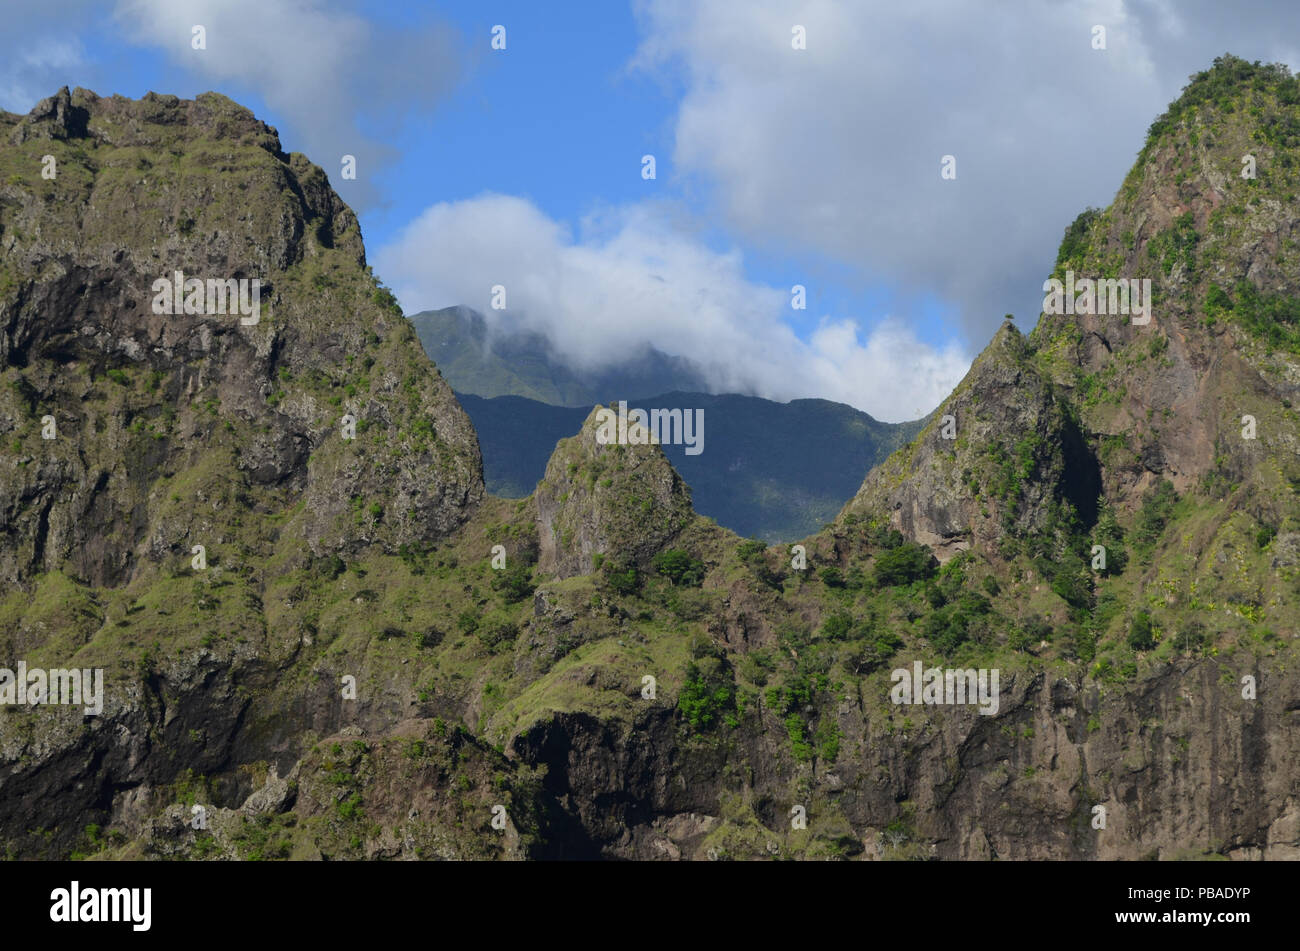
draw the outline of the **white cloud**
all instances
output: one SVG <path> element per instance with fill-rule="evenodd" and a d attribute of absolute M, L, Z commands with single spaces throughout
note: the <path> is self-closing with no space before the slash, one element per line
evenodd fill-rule
<path fill-rule="evenodd" d="M 1041 281 L 1066 225 L 1089 203 L 1108 204 L 1139 147 L 1146 127 L 1166 103 L 1166 85 L 1159 81 L 1139 27 L 1123 0 L 1043 0 L 1017 5 L 1014 15 L 980 4 L 951 0 L 884 5 L 784 0 L 642 0 L 637 7 L 645 38 L 633 66 L 656 73 L 677 64 L 687 85 L 676 119 L 675 172 L 709 182 L 721 217 L 745 240 L 794 252 L 818 252 L 919 293 L 931 291 L 961 310 L 971 343 L 982 347 L 1009 309 L 1034 319 Z M 1091 49 L 1092 25 L 1107 26 L 1107 50 Z M 806 27 L 807 50 L 791 50 L 792 25 Z M 957 180 L 940 178 L 941 157 L 956 156 Z"/>
<path fill-rule="evenodd" d="M 40 100 L 50 96 L 65 83 L 61 77 L 71 68 L 80 66 L 84 61 L 80 43 L 76 38 L 44 36 L 30 39 L 19 48 L 10 50 L 0 61 L 0 108 L 13 112 L 26 113 Z"/>
<path fill-rule="evenodd" d="M 117 0 L 108 23 L 95 0 L 46 0 L 4 11 L 5 32 L 0 33 L 0 108 L 24 113 L 61 86 L 84 84 L 105 95 L 117 92 L 123 61 L 117 40 L 159 51 L 168 64 L 178 68 L 190 89 L 169 87 L 157 91 L 191 95 L 217 87 L 238 100 L 255 93 L 281 119 L 284 147 L 303 152 L 326 170 L 339 193 L 355 207 L 364 208 L 379 200 L 376 173 L 398 156 L 386 140 L 412 117 L 426 116 L 445 98 L 465 70 L 460 43 L 448 26 L 428 17 L 398 26 L 370 20 L 349 10 L 344 0 Z M 342 180 L 339 173 L 343 154 L 357 157 L 357 180 Z M 193 27 L 204 26 L 206 50 L 191 48 Z"/>
<path fill-rule="evenodd" d="M 86 74 L 90 68 L 81 39 L 74 34 L 75 27 L 91 21 L 94 0 L 43 0 L 41 4 L 7 5 L 0 0 L 5 29 L 0 32 L 0 109 L 21 114 L 29 112 L 37 102 L 52 95 L 62 86 L 77 84 L 69 78 Z"/>
<path fill-rule="evenodd" d="M 460 57 L 448 29 L 433 23 L 395 28 L 380 25 L 343 9 L 339 0 L 118 0 L 115 20 L 134 43 L 159 47 L 171 62 L 204 81 L 253 90 L 278 114 L 285 117 L 294 137 L 285 147 L 304 153 L 324 167 L 345 200 L 365 206 L 377 199 L 372 174 L 394 158 L 395 152 L 360 126 L 387 126 L 390 132 L 408 115 L 428 112 L 448 92 L 460 73 Z M 358 178 L 354 181 L 339 180 L 340 162 L 345 153 L 358 159 Z M 206 50 L 191 49 L 192 29 L 196 24 L 205 27 Z"/>
<path fill-rule="evenodd" d="M 806 344 L 783 321 L 790 312 L 789 289 L 760 286 L 746 279 L 739 251 L 717 252 L 674 227 L 670 208 L 646 204 L 607 210 L 583 220 L 577 236 L 522 198 L 490 194 L 469 200 L 433 205 L 375 256 L 376 272 L 389 282 L 408 313 L 454 304 L 470 305 L 494 322 L 545 333 L 575 366 L 614 365 L 645 344 L 701 363 L 718 392 L 746 392 L 781 400 L 816 396 L 848 403 L 888 422 L 914 418 L 933 408 L 960 380 L 971 360 L 955 343 L 941 352 L 918 340 L 900 321 L 884 320 L 864 341 L 855 322 L 825 318 Z M 493 285 L 505 286 L 507 311 L 495 312 L 490 306 Z"/>

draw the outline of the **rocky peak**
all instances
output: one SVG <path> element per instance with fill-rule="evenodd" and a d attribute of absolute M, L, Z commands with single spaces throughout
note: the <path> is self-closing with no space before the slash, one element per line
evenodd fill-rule
<path fill-rule="evenodd" d="M 1300 394 L 1300 247 L 1294 236 L 1300 179 L 1294 148 L 1300 144 L 1300 82 L 1283 67 L 1254 65 L 1227 55 L 1193 78 L 1180 98 L 1151 127 L 1148 140 L 1110 208 L 1085 212 L 1066 230 L 1052 278 L 1149 280 L 1154 300 L 1149 324 L 1114 313 L 1045 314 L 1029 340 L 1041 372 L 1068 389 L 1084 424 L 1098 445 L 1108 494 L 1127 508 L 1155 479 L 1169 478 L 1180 491 L 1206 482 L 1243 483 L 1259 472 L 1260 451 L 1276 458 L 1293 456 L 1300 432 L 1289 406 Z M 1255 419 L 1257 439 L 1243 439 L 1244 416 Z"/>
<path fill-rule="evenodd" d="M 89 99 L 98 98 L 86 90 L 78 88 L 74 96 L 65 85 L 54 96 L 41 100 L 19 124 L 12 134 L 13 144 L 21 144 L 29 138 L 71 139 L 86 137 L 89 113 L 84 104 Z"/>
<path fill-rule="evenodd" d="M 325 173 L 301 155 L 283 153 L 276 131 L 225 97 L 210 92 L 191 100 L 151 94 L 138 101 L 63 89 L 24 117 L 0 113 L 0 436 L 7 445 L 0 471 L 0 580 L 18 583 L 39 572 L 60 569 L 96 584 L 120 584 L 144 565 L 187 561 L 194 544 L 224 550 L 227 563 L 263 561 L 281 530 L 313 552 L 432 543 L 460 525 L 483 495 L 479 449 L 470 422 L 425 356 L 396 303 L 368 271 L 357 219 L 330 186 Z M 268 515 L 287 519 L 268 534 L 261 531 Z"/>
<path fill-rule="evenodd" d="M 1300 81 L 1285 70 L 1222 56 L 1212 69 L 1194 76 L 1181 97 L 1153 124 L 1146 144 L 1110 208 L 1086 210 L 1067 228 L 1044 299 L 1061 290 L 1026 341 L 1005 325 L 915 442 L 870 474 L 846 514 L 873 514 L 944 554 L 982 540 L 990 546 L 1003 534 L 1037 530 L 1053 502 L 1069 502 L 1086 528 L 1101 494 L 1120 511 L 1133 511 L 1153 484 L 1167 478 L 1178 492 L 1246 490 L 1258 510 L 1278 496 L 1290 498 L 1288 480 L 1299 479 L 1300 420 L 1290 406 L 1300 398 L 1300 241 L 1292 235 L 1300 213 L 1300 165 L 1293 156 L 1300 143 Z M 943 439 L 943 416 L 955 417 L 952 439 Z"/>
<path fill-rule="evenodd" d="M 658 445 L 641 442 L 649 433 L 634 423 L 627 424 L 627 442 L 602 442 L 601 426 L 610 424 L 617 410 L 594 407 L 577 435 L 559 442 L 534 495 L 538 516 L 541 572 L 562 578 L 592 572 L 597 554 L 621 563 L 643 563 L 666 546 L 693 518 L 689 488 L 681 479 Z"/>

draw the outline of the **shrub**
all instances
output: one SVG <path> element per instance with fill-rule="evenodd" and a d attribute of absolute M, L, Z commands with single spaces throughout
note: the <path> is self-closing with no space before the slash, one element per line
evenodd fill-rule
<path fill-rule="evenodd" d="M 1023 652 L 1036 645 L 1034 638 L 1027 631 L 1018 628 L 1012 630 L 1007 639 L 1007 647 L 1011 650 L 1019 652 Z"/>
<path fill-rule="evenodd" d="M 607 585 L 616 594 L 624 596 L 632 595 L 639 589 L 641 581 L 639 572 L 635 564 L 617 568 L 612 562 L 605 560 L 603 567 Z"/>
<path fill-rule="evenodd" d="M 845 586 L 845 581 L 840 569 L 836 566 L 826 566 L 819 570 L 819 576 L 821 580 L 827 587 L 838 588 Z"/>
<path fill-rule="evenodd" d="M 1053 633 L 1051 625 L 1044 617 L 1029 616 L 1023 619 L 1021 626 L 1027 636 L 1036 641 L 1046 641 L 1050 642 L 1053 638 Z"/>
<path fill-rule="evenodd" d="M 1090 610 L 1093 602 L 1092 579 L 1081 559 L 1072 551 L 1067 551 L 1061 558 L 1054 575 L 1050 575 L 1052 591 L 1073 608 L 1082 611 Z"/>
<path fill-rule="evenodd" d="M 1128 640 L 1129 646 L 1135 650 L 1142 651 L 1150 650 L 1155 645 L 1154 628 L 1151 616 L 1145 611 L 1138 611 L 1135 615 L 1131 624 Z"/>
<path fill-rule="evenodd" d="M 1209 642 L 1210 638 L 1206 631 L 1204 625 L 1199 621 L 1194 619 L 1185 622 L 1177 632 L 1171 635 L 1175 647 L 1179 650 L 1185 650 L 1193 653 L 1197 652 Z"/>
<path fill-rule="evenodd" d="M 902 645 L 902 639 L 886 628 L 868 634 L 851 648 L 844 659 L 847 666 L 851 668 L 855 674 L 867 674 L 882 667 Z"/>
<path fill-rule="evenodd" d="M 518 603 L 531 596 L 536 586 L 533 582 L 530 567 L 517 561 L 506 568 L 493 571 L 492 589 L 500 593 L 506 603 Z"/>
<path fill-rule="evenodd" d="M 1208 313 L 1213 315 L 1232 308 L 1232 302 L 1228 294 L 1218 284 L 1210 283 L 1206 293 L 1204 310 Z"/>
<path fill-rule="evenodd" d="M 906 584 L 930 578 L 935 574 L 938 563 L 928 547 L 916 543 L 906 542 L 896 547 L 885 551 L 876 557 L 874 568 L 874 576 L 877 584 L 883 586 L 892 586 Z"/>
<path fill-rule="evenodd" d="M 817 750 L 819 757 L 827 763 L 832 763 L 838 758 L 842 733 L 837 723 L 831 717 L 825 717 L 818 726 L 815 736 L 818 745 Z"/>
<path fill-rule="evenodd" d="M 378 284 L 372 295 L 372 299 L 375 304 L 388 310 L 396 315 L 400 316 L 402 312 L 400 304 L 390 290 L 382 284 Z"/>
<path fill-rule="evenodd" d="M 1095 658 L 1098 638 L 1097 631 L 1087 625 L 1079 625 L 1073 630 L 1070 641 L 1070 647 L 1074 656 L 1081 661 L 1088 662 Z"/>
<path fill-rule="evenodd" d="M 698 586 L 703 582 L 705 567 L 702 561 L 691 556 L 688 552 L 678 549 L 669 549 L 655 556 L 651 564 L 656 572 L 668 578 L 673 586 L 681 585 L 691 587 Z"/>
<path fill-rule="evenodd" d="M 1159 483 L 1146 493 L 1134 527 L 1133 538 L 1134 550 L 1144 559 L 1149 558 L 1172 515 L 1174 505 L 1177 501 L 1177 495 L 1171 482 L 1163 478 Z"/>
<path fill-rule="evenodd" d="M 1103 572 L 1108 575 L 1122 573 L 1127 563 L 1127 553 L 1123 547 L 1124 532 L 1118 524 L 1112 507 L 1103 495 L 1099 500 L 1097 521 L 1093 531 L 1093 541 L 1106 549 L 1106 566 Z"/>
<path fill-rule="evenodd" d="M 1075 264 L 1082 264 L 1089 245 L 1088 235 L 1092 225 L 1101 213 L 1101 209 L 1090 207 L 1079 214 L 1066 230 L 1058 250 L 1056 265 Z"/>
<path fill-rule="evenodd" d="M 967 593 L 960 596 L 958 600 L 932 613 L 925 621 L 924 630 L 926 637 L 936 649 L 948 655 L 969 638 L 972 623 L 991 612 L 991 603 L 979 594 Z"/>
<path fill-rule="evenodd" d="M 678 708 L 693 729 L 702 730 L 712 726 L 724 713 L 735 710 L 735 684 L 730 671 L 723 660 L 716 657 L 705 657 L 688 662 L 685 681 L 678 698 Z"/>
<path fill-rule="evenodd" d="M 793 754 L 796 760 L 800 762 L 807 762 L 812 759 L 813 747 L 806 740 L 803 719 L 796 713 L 791 713 L 784 720 L 789 737 L 791 741 Z"/>
<path fill-rule="evenodd" d="M 812 640 L 812 632 L 802 625 L 796 622 L 786 620 L 777 627 L 776 636 L 777 642 L 782 649 L 787 652 L 792 650 L 797 651 L 810 644 Z"/>
<path fill-rule="evenodd" d="M 776 662 L 770 650 L 760 649 L 748 653 L 742 656 L 739 661 L 739 671 L 746 680 L 759 686 L 765 686 L 770 673 L 775 670 Z"/>
<path fill-rule="evenodd" d="M 691 621 L 697 620 L 709 614 L 712 608 L 712 602 L 706 593 L 698 589 L 674 588 L 665 593 L 663 607 L 682 620 Z M 654 616 L 652 612 L 643 612 L 645 620 L 652 620 Z"/>
<path fill-rule="evenodd" d="M 336 579 L 346 570 L 346 566 L 342 559 L 335 553 L 327 557 L 315 559 L 312 566 L 314 571 L 325 579 L 330 580 Z"/>
<path fill-rule="evenodd" d="M 500 646 L 514 641 L 518 634 L 518 629 L 514 624 L 504 619 L 495 619 L 477 627 L 477 635 L 480 641 L 491 650 L 495 650 Z"/>
<path fill-rule="evenodd" d="M 852 617 L 844 612 L 836 612 L 827 617 L 823 624 L 822 633 L 825 638 L 833 641 L 847 639 L 853 627 Z"/>
<path fill-rule="evenodd" d="M 875 547 L 890 550 L 897 548 L 904 543 L 904 537 L 898 530 L 888 528 L 884 526 L 875 526 L 868 533 L 868 543 Z"/>
<path fill-rule="evenodd" d="M 925 585 L 924 592 L 927 600 L 931 607 L 937 609 L 943 607 L 948 601 L 942 589 L 936 584 L 931 581 Z"/>

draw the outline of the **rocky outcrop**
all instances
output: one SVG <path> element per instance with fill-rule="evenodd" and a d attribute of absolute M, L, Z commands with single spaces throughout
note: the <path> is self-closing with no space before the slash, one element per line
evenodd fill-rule
<path fill-rule="evenodd" d="M 1067 405 L 1029 360 L 1022 336 L 1009 321 L 1004 325 L 961 382 L 912 443 L 872 471 L 840 515 L 877 520 L 934 549 L 942 561 L 977 544 L 991 550 L 1002 535 L 1042 532 L 1055 504 L 1069 503 L 1087 524 L 1095 517 L 1100 484 L 1098 467 Z"/>
<path fill-rule="evenodd" d="M 562 714 L 517 737 L 513 749 L 523 760 L 547 766 L 545 789 L 592 837 L 587 853 L 634 859 L 751 859 L 783 854 L 970 860 L 1188 859 L 1214 853 L 1237 859 L 1292 860 L 1300 856 L 1296 779 L 1290 765 L 1300 753 L 1300 733 L 1294 728 L 1300 679 L 1278 668 L 1242 670 L 1212 662 L 1179 662 L 1158 673 L 1138 692 L 1109 690 L 1080 678 L 1016 673 L 1002 683 L 998 715 L 929 707 L 883 709 L 869 696 L 840 704 L 836 720 L 849 753 L 837 762 L 802 767 L 788 759 L 776 720 L 756 713 L 724 744 L 683 743 L 667 710 L 660 709 L 628 723 Z M 1243 699 L 1239 674 L 1257 677 L 1261 690 L 1257 699 Z M 800 831 L 789 820 L 796 805 L 804 808 L 809 828 Z"/>
<path fill-rule="evenodd" d="M 1167 477 L 1180 493 L 1203 483 L 1252 485 L 1267 495 L 1283 484 L 1265 458 L 1281 461 L 1288 477 L 1297 474 L 1293 461 L 1300 448 L 1300 425 L 1289 407 L 1300 398 L 1300 360 L 1295 343 L 1296 315 L 1291 303 L 1300 295 L 1300 257 L 1294 237 L 1300 206 L 1291 178 L 1293 140 L 1278 131 L 1293 122 L 1292 77 L 1228 56 L 1197 77 L 1154 125 L 1139 158 L 1109 208 L 1084 212 L 1068 230 L 1052 277 L 1149 280 L 1153 299 L 1149 323 L 1098 304 L 1093 313 L 1045 314 L 1028 341 L 1042 373 L 1068 390 L 1086 431 L 1099 449 L 1107 495 L 1120 508 L 1132 508 L 1152 481 Z M 1250 421 L 1256 422 L 1251 436 L 1242 436 Z"/>
<path fill-rule="evenodd" d="M 642 564 L 662 549 L 693 519 L 689 489 L 657 446 L 633 441 L 602 443 L 597 439 L 602 410 L 597 406 L 588 417 L 578 435 L 559 442 L 534 495 L 538 516 L 539 568 L 543 573 L 562 578 L 592 572 L 596 555 Z"/>

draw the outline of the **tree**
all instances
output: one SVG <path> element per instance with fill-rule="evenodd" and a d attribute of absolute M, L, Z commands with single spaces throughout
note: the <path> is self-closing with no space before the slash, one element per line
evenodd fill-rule
<path fill-rule="evenodd" d="M 1135 650 L 1142 651 L 1150 650 L 1155 645 L 1154 628 L 1151 616 L 1145 611 L 1138 611 L 1133 619 L 1128 637 L 1128 645 Z"/>
<path fill-rule="evenodd" d="M 688 662 L 685 680 L 678 697 L 678 708 L 693 729 L 701 731 L 711 726 L 724 714 L 735 709 L 735 684 L 730 669 L 718 658 L 707 657 Z"/>
<path fill-rule="evenodd" d="M 825 638 L 833 641 L 847 639 L 853 627 L 853 622 L 850 615 L 843 611 L 834 613 L 827 617 L 823 624 L 822 633 Z"/>
<path fill-rule="evenodd" d="M 1123 572 L 1127 562 L 1127 553 L 1123 546 L 1124 532 L 1118 523 L 1112 506 L 1103 494 L 1098 500 L 1098 517 L 1093 532 L 1094 543 L 1104 547 L 1106 552 L 1106 566 L 1104 570 L 1106 574 L 1118 574 Z"/>
<path fill-rule="evenodd" d="M 819 574 L 820 579 L 827 587 L 838 588 L 846 586 L 842 573 L 837 566 L 826 566 L 820 569 Z"/>
<path fill-rule="evenodd" d="M 1133 535 L 1133 545 L 1136 552 L 1144 559 L 1149 558 L 1172 515 L 1174 506 L 1177 501 L 1177 495 L 1171 482 L 1167 479 L 1163 479 L 1144 495 L 1142 507 L 1139 511 Z"/>
<path fill-rule="evenodd" d="M 897 547 L 884 551 L 875 558 L 874 574 L 877 584 L 884 586 L 900 585 L 930 578 L 935 574 L 938 562 L 928 547 L 912 542 L 905 542 Z"/>
<path fill-rule="evenodd" d="M 522 601 L 531 596 L 536 587 L 532 580 L 532 571 L 527 565 L 516 563 L 507 568 L 495 571 L 491 584 L 492 588 L 502 594 L 505 603 L 516 603 Z"/>
<path fill-rule="evenodd" d="M 611 561 L 606 560 L 603 565 L 607 583 L 610 589 L 616 594 L 625 596 L 634 594 L 640 588 L 640 575 L 635 563 L 624 567 L 615 566 Z"/>
<path fill-rule="evenodd" d="M 654 556 L 652 564 L 657 573 L 668 578 L 672 585 L 698 586 L 702 583 L 705 572 L 705 567 L 702 561 L 691 556 L 688 552 L 678 549 L 669 549 Z"/>

